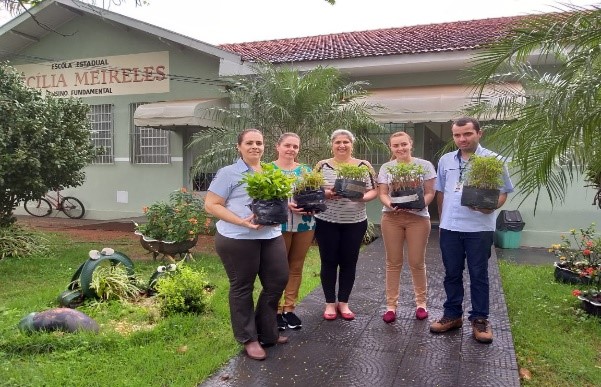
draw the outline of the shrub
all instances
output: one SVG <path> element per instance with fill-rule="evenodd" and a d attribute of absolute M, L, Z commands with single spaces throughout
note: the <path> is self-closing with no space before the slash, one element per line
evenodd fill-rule
<path fill-rule="evenodd" d="M 294 193 L 302 192 L 304 190 L 316 190 L 321 188 L 325 183 L 324 176 L 320 171 L 316 170 L 309 171 L 311 172 L 304 171 L 301 176 L 296 183 L 294 187 Z"/>
<path fill-rule="evenodd" d="M 356 180 L 360 181 L 364 179 L 368 176 L 370 172 L 369 168 L 365 165 L 360 166 L 349 163 L 343 163 L 338 165 L 335 169 L 337 176 L 337 178 L 341 179 L 345 179 Z"/>
<path fill-rule="evenodd" d="M 469 166 L 467 170 L 466 181 L 466 186 L 470 186 L 482 189 L 498 189 L 503 183 L 502 176 L 504 164 L 504 161 L 494 156 L 484 156 L 472 155 L 469 161 Z"/>
<path fill-rule="evenodd" d="M 48 252 L 47 239 L 35 233 L 13 224 L 7 227 L 0 227 L 0 259 L 11 257 L 25 257 L 34 254 L 40 254 Z"/>
<path fill-rule="evenodd" d="M 94 271 L 92 275 L 92 280 L 90 286 L 96 293 L 100 299 L 105 301 L 112 300 L 131 300 L 137 298 L 140 294 L 141 290 L 132 276 L 128 275 L 127 270 L 120 264 L 116 265 L 104 266 L 99 265 Z"/>
<path fill-rule="evenodd" d="M 281 170 L 270 164 L 261 163 L 262 172 L 246 173 L 242 180 L 247 184 L 246 189 L 250 197 L 254 199 L 266 200 L 279 199 L 285 199 L 291 196 L 292 192 L 292 187 L 296 180 L 294 176 L 287 175 Z"/>
<path fill-rule="evenodd" d="M 153 204 L 149 207 L 143 208 L 147 219 L 147 223 L 136 225 L 137 231 L 146 237 L 151 239 L 174 242 L 183 242 L 188 240 L 192 240 L 199 234 L 203 233 L 209 229 L 210 221 L 207 214 L 204 209 L 204 201 L 198 196 L 188 192 L 185 188 L 170 193 L 169 202 L 158 202 Z"/>
<path fill-rule="evenodd" d="M 159 279 L 156 287 L 160 313 L 164 316 L 168 316 L 179 313 L 190 313 L 201 314 L 207 310 L 213 293 L 213 286 L 209 284 L 204 270 L 196 271 L 189 267 L 184 265 L 183 262 L 178 264 L 177 270 L 168 275 L 163 276 Z"/>

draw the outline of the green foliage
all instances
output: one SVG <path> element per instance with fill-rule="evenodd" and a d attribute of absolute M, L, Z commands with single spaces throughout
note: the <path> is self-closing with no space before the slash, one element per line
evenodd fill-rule
<path fill-rule="evenodd" d="M 479 156 L 475 154 L 471 156 L 466 174 L 466 186 L 470 186 L 482 189 L 498 189 L 503 183 L 502 177 L 504 161 L 494 156 Z"/>
<path fill-rule="evenodd" d="M 90 286 L 103 301 L 116 300 L 133 300 L 140 296 L 141 288 L 136 284 L 136 279 L 128 274 L 127 269 L 120 264 L 115 265 L 101 265 L 97 267 L 92 274 L 92 279 Z"/>
<path fill-rule="evenodd" d="M 294 186 L 294 192 L 300 192 L 307 189 L 312 190 L 317 190 L 325 184 L 324 176 L 320 171 L 316 170 L 312 170 L 308 172 L 304 171 Z"/>
<path fill-rule="evenodd" d="M 342 179 L 359 180 L 359 181 L 364 180 L 368 176 L 370 172 L 369 168 L 365 165 L 358 166 L 354 164 L 348 163 L 342 163 L 337 165 L 335 169 L 338 178 Z"/>
<path fill-rule="evenodd" d="M 268 200 L 275 199 L 285 199 L 291 196 L 292 187 L 296 180 L 295 176 L 287 175 L 281 170 L 270 164 L 262 163 L 262 171 L 260 172 L 246 173 L 242 180 L 247 184 L 246 189 L 250 197 L 254 199 Z"/>
<path fill-rule="evenodd" d="M 571 229 L 568 235 L 560 235 L 561 243 L 553 244 L 549 250 L 557 257 L 558 262 L 561 266 L 577 272 L 582 275 L 589 275 L 591 270 L 586 268 L 592 267 L 592 271 L 601 269 L 601 237 L 597 234 L 595 222 L 586 228 L 577 229 Z"/>
<path fill-rule="evenodd" d="M 585 173 L 585 180 L 592 186 L 597 189 L 601 189 L 601 157 L 597 160 L 591 161 L 587 167 Z"/>
<path fill-rule="evenodd" d="M 601 137 L 598 132 L 601 125 L 601 95 L 598 91 L 601 80 L 601 8 L 584 9 L 566 4 L 561 6 L 566 12 L 533 16 L 524 19 L 503 38 L 495 42 L 485 49 L 476 53 L 469 74 L 478 87 L 477 92 L 483 103 L 478 108 L 476 113 L 502 121 L 487 138 L 488 143 L 502 154 L 511 157 L 519 178 L 516 184 L 524 200 L 530 195 L 534 195 L 535 209 L 542 192 L 546 194 L 552 203 L 563 202 L 568 186 L 579 178 L 587 168 L 593 177 L 601 173 Z M 500 97 L 486 103 L 487 96 L 482 93 L 485 88 L 494 88 Z M 515 87 L 516 82 L 520 83 L 523 87 Z"/>
<path fill-rule="evenodd" d="M 417 188 L 423 184 L 423 179 L 426 173 L 425 167 L 414 163 L 409 163 L 397 162 L 396 164 L 387 168 L 387 173 L 391 176 L 392 188 L 394 190 L 400 190 L 413 188 Z"/>
<path fill-rule="evenodd" d="M 28 87 L 22 82 L 18 73 L 11 67 L 0 63 L 0 228 L 14 222 L 12 212 L 19 202 L 29 199 L 41 197 L 45 192 L 56 187 L 73 187 L 81 185 L 85 178 L 83 170 L 94 155 L 87 116 L 90 107 L 79 100 L 56 98 L 49 96 L 42 97 L 39 91 Z"/>
<path fill-rule="evenodd" d="M 35 254 L 42 254 L 48 252 L 47 243 L 48 241 L 42 236 L 13 224 L 6 227 L 0 227 L 0 260 L 9 257 L 26 257 Z"/>
<path fill-rule="evenodd" d="M 157 297 L 159 301 L 159 308 L 162 316 L 168 316 L 179 313 L 190 313 L 201 314 L 208 310 L 213 293 L 213 286 L 208 282 L 206 273 L 202 268 L 198 271 L 194 270 L 183 263 L 180 263 L 176 271 L 159 279 L 157 285 Z"/>
<path fill-rule="evenodd" d="M 370 114 L 377 107 L 361 100 L 368 94 L 364 88 L 368 83 L 362 81 L 348 82 L 339 70 L 327 67 L 320 67 L 302 72 L 291 67 L 262 63 L 254 67 L 255 75 L 235 79 L 228 89 L 228 96 L 231 102 L 229 109 L 214 109 L 210 117 L 218 121 L 221 127 L 202 131 L 194 135 L 192 146 L 198 147 L 198 157 L 195 161 L 194 170 L 198 172 L 213 172 L 236 159 L 237 155 L 234 146 L 238 133 L 247 128 L 258 128 L 263 132 L 265 143 L 265 158 L 269 160 L 277 158 L 274 146 L 282 132 L 292 132 L 298 134 L 301 140 L 300 161 L 312 165 L 318 160 L 327 158 L 331 151 L 329 135 L 337 128 L 348 128 L 356 135 L 356 149 L 360 152 L 365 148 L 379 146 L 379 143 L 369 138 L 369 132 L 380 128 Z"/>
<path fill-rule="evenodd" d="M 588 283 L 582 284 L 581 289 L 575 290 L 574 295 L 578 296 L 581 295 L 593 299 L 598 302 L 601 302 L 599 295 L 601 291 L 601 236 L 597 235 L 595 222 L 586 228 L 577 229 L 571 229 L 568 235 L 560 235 L 561 243 L 553 244 L 549 250 L 558 258 L 557 265 L 575 273 L 582 277 L 588 278 Z"/>
<path fill-rule="evenodd" d="M 211 232 L 212 221 L 204 209 L 204 201 L 199 196 L 189 192 L 184 187 L 182 189 L 172 192 L 169 197 L 169 202 L 163 202 L 161 201 L 143 209 L 147 219 L 147 223 L 136 225 L 136 230 L 146 237 L 152 239 L 173 242 L 181 242 L 194 239 L 198 234 Z"/>

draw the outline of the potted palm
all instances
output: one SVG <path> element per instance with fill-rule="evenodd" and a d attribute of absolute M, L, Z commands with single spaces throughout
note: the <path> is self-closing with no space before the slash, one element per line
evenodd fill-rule
<path fill-rule="evenodd" d="M 322 212 L 326 210 L 324 186 L 325 182 L 323 174 L 316 170 L 308 172 L 304 172 L 294 186 L 293 194 L 293 198 L 298 208 L 302 208 L 304 211 L 316 213 Z"/>
<path fill-rule="evenodd" d="M 494 156 L 483 156 L 473 155 L 470 159 L 469 164 L 469 168 L 466 173 L 466 181 L 462 190 L 461 205 L 470 207 L 493 210 L 497 208 L 500 192 L 499 188 L 503 182 L 501 178 L 504 164 L 502 160 Z"/>
<path fill-rule="evenodd" d="M 386 168 L 390 178 L 389 189 L 389 194 L 391 198 L 391 203 L 392 207 L 397 208 L 422 210 L 425 206 L 423 182 L 426 171 L 423 166 L 412 163 L 405 163 L 399 162 L 393 166 Z"/>
<path fill-rule="evenodd" d="M 351 199 L 361 199 L 366 191 L 366 184 L 365 179 L 369 174 L 370 172 L 368 167 L 364 165 L 360 166 L 348 163 L 341 163 L 335 169 L 337 177 L 333 188 L 337 195 Z"/>
<path fill-rule="evenodd" d="M 287 200 L 291 195 L 292 187 L 295 181 L 295 177 L 286 174 L 272 165 L 263 163 L 261 172 L 247 173 L 241 181 L 247 184 L 246 189 L 248 194 L 253 200 L 250 206 L 251 210 L 256 217 L 256 223 L 262 225 L 275 225 L 285 223 L 288 218 L 288 213 Z"/>

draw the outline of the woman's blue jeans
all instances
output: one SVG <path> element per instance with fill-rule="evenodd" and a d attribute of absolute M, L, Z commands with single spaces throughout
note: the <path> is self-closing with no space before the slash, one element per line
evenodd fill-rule
<path fill-rule="evenodd" d="M 491 255 L 494 231 L 470 232 L 459 232 L 440 229 L 440 246 L 443 263 L 445 268 L 444 287 L 447 299 L 444 304 L 444 316 L 451 318 L 460 318 L 463 314 L 463 302 L 464 296 L 463 275 L 466 260 L 470 279 L 470 291 L 472 308 L 469 312 L 469 321 L 479 318 L 488 319 L 489 311 L 489 292 L 488 261 Z"/>

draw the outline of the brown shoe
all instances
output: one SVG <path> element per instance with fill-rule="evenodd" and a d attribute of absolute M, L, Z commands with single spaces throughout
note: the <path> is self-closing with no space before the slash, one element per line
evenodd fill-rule
<path fill-rule="evenodd" d="M 463 322 L 462 317 L 456 318 L 452 318 L 444 316 L 440 320 L 433 322 L 430 326 L 430 332 L 435 333 L 441 333 L 446 332 L 450 330 L 461 328 Z"/>
<path fill-rule="evenodd" d="M 287 344 L 289 340 L 289 338 L 285 336 L 278 336 L 278 338 L 276 342 L 278 344 Z"/>
<path fill-rule="evenodd" d="M 275 343 L 271 342 L 268 343 L 264 342 L 260 342 L 260 345 L 264 348 L 268 348 L 272 347 L 277 344 L 287 344 L 289 340 L 289 338 L 285 336 L 278 336 Z"/>
<path fill-rule="evenodd" d="M 492 343 L 493 337 L 492 328 L 489 321 L 485 319 L 476 319 L 472 321 L 473 335 L 476 341 L 487 344 Z"/>
<path fill-rule="evenodd" d="M 264 360 L 266 357 L 266 352 L 261 346 L 258 341 L 249 341 L 245 343 L 244 342 L 244 346 L 247 356 L 252 359 L 257 360 Z"/>

